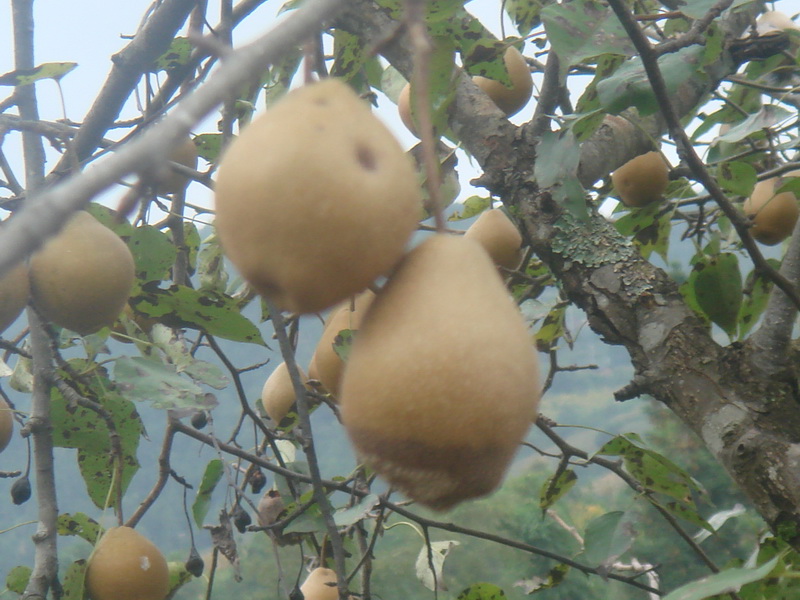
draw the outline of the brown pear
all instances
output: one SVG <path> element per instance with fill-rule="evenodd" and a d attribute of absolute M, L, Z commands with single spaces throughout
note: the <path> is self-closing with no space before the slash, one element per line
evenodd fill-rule
<path fill-rule="evenodd" d="M 277 366 L 266 380 L 261 393 L 261 401 L 265 412 L 277 425 L 287 414 L 296 400 L 296 396 L 286 363 L 283 362 Z M 307 379 L 305 374 L 299 369 L 302 382 Z"/>
<path fill-rule="evenodd" d="M 399 95 L 397 104 L 398 108 L 398 113 L 403 123 L 412 134 L 418 137 L 417 129 L 413 119 L 411 107 L 411 88 L 410 83 L 406 83 Z"/>
<path fill-rule="evenodd" d="M 340 400 L 342 420 L 361 460 L 412 499 L 436 509 L 446 509 L 463 500 L 491 493 L 498 485 L 535 416 L 539 394 L 537 360 L 526 325 L 486 252 L 474 240 L 439 234 L 430 237 L 409 253 L 369 308 L 356 336 L 342 382 Z"/>
<path fill-rule="evenodd" d="M 513 270 L 519 267 L 522 257 L 522 237 L 518 229 L 501 208 L 484 211 L 472 225 L 465 231 L 465 237 L 476 241 L 485 249 L 496 265 L 506 269 Z"/>
<path fill-rule="evenodd" d="M 334 348 L 334 343 L 342 330 L 358 330 L 364 315 L 375 296 L 373 292 L 367 290 L 356 297 L 353 301 L 347 300 L 333 310 L 319 341 L 309 367 L 314 366 L 315 379 L 319 380 L 325 390 L 335 398 L 338 396 L 341 379 L 345 364 Z"/>
<path fill-rule="evenodd" d="M 30 275 L 31 289 L 35 305 L 45 318 L 60 326 L 83 335 L 94 333 L 103 327 L 112 325 L 125 307 L 135 280 L 134 260 L 126 244 L 113 232 L 88 213 L 81 211 L 74 215 L 59 234 L 46 242 L 42 249 L 33 256 L 30 263 Z"/>
<path fill-rule="evenodd" d="M 637 156 L 620 167 L 612 174 L 612 182 L 615 190 L 623 204 L 630 207 L 641 207 L 661 199 L 669 181 L 669 167 L 659 152 L 653 151 Z"/>
<path fill-rule="evenodd" d="M 85 585 L 91 600 L 164 600 L 169 590 L 169 575 L 167 563 L 162 553 L 151 541 L 130 527 L 115 527 L 107 530 L 96 546 L 88 561 L 85 579 Z"/>
<path fill-rule="evenodd" d="M 791 179 L 800 176 L 800 171 L 794 171 L 784 176 L 767 179 L 757 183 L 750 197 L 745 200 L 743 207 L 744 213 L 751 218 L 753 223 L 750 232 L 753 238 L 765 245 L 776 245 L 791 235 L 798 218 L 798 200 L 793 192 L 787 191 L 775 194 L 775 190 Z"/>
<path fill-rule="evenodd" d="M 13 414 L 9 406 L 4 399 L 0 398 L 0 453 L 9 445 L 13 432 Z"/>
<path fill-rule="evenodd" d="M 366 288 L 376 278 L 387 273 L 400 260 L 421 213 L 420 191 L 413 165 L 389 130 L 373 115 L 368 106 L 342 81 L 332 78 L 294 90 L 250 124 L 230 146 L 222 159 L 216 185 L 216 225 L 224 251 L 242 275 L 259 293 L 272 299 L 280 308 L 298 313 L 319 312 Z"/>
<path fill-rule="evenodd" d="M 30 294 L 29 285 L 28 266 L 24 263 L 20 263 L 4 276 L 0 280 L 0 334 L 16 320 L 27 304 Z"/>
<path fill-rule="evenodd" d="M 331 569 L 319 567 L 311 571 L 306 579 L 300 588 L 305 600 L 339 600 L 336 572 Z"/>
<path fill-rule="evenodd" d="M 512 116 L 521 110 L 531 98 L 533 85 L 530 68 L 521 53 L 513 46 L 509 46 L 504 55 L 504 63 L 511 81 L 511 86 L 509 87 L 495 80 L 480 76 L 474 76 L 473 80 L 493 101 L 507 116 Z"/>
<path fill-rule="evenodd" d="M 157 187 L 157 192 L 162 195 L 177 193 L 187 187 L 189 180 L 187 176 L 167 166 L 168 172 L 165 169 L 165 174 L 159 179 Z M 192 169 L 197 169 L 198 159 L 197 147 L 191 139 L 187 139 L 173 150 L 169 156 L 170 161 L 183 165 Z"/>

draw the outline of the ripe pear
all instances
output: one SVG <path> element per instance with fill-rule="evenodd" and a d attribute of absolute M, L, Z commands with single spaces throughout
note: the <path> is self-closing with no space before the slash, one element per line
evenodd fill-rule
<path fill-rule="evenodd" d="M 0 453 L 9 445 L 13 432 L 13 414 L 9 406 L 4 399 L 0 398 Z"/>
<path fill-rule="evenodd" d="M 24 263 L 20 263 L 4 276 L 0 280 L 0 334 L 15 321 L 27 304 L 30 294 L 28 276 L 28 266 Z"/>
<path fill-rule="evenodd" d="M 306 579 L 300 588 L 305 600 L 339 600 L 339 596 L 337 584 L 337 577 L 335 571 L 327 568 L 319 567 L 311 571 Z"/>
<path fill-rule="evenodd" d="M 485 210 L 466 231 L 464 235 L 467 239 L 472 239 L 482 245 L 496 265 L 506 269 L 513 270 L 519 267 L 522 257 L 522 237 L 518 229 L 501 208 Z"/>
<path fill-rule="evenodd" d="M 276 367 L 267 379 L 262 389 L 261 398 L 262 405 L 267 415 L 277 424 L 284 418 L 296 401 L 296 397 L 292 383 L 286 363 L 284 361 Z M 302 382 L 307 379 L 306 375 L 300 369 L 300 375 Z"/>
<path fill-rule="evenodd" d="M 178 193 L 187 187 L 189 180 L 187 176 L 176 171 L 167 166 L 168 171 L 159 179 L 157 186 L 157 193 L 162 195 Z M 170 161 L 177 163 L 196 170 L 198 162 L 198 154 L 196 144 L 190 139 L 187 140 L 173 150 L 169 156 Z"/>
<path fill-rule="evenodd" d="M 537 359 L 525 324 L 488 254 L 474 240 L 440 234 L 430 237 L 408 254 L 369 308 L 356 336 L 342 382 L 340 400 L 342 421 L 361 460 L 411 498 L 434 509 L 446 509 L 463 500 L 488 494 L 496 488 L 535 416 L 539 394 Z"/>
<path fill-rule="evenodd" d="M 775 190 L 783 185 L 789 180 L 800 175 L 800 171 L 794 171 L 783 177 L 776 177 L 757 182 L 750 197 L 745 200 L 743 207 L 744 213 L 754 221 L 749 231 L 753 238 L 765 245 L 775 245 L 781 242 L 791 234 L 797 221 L 799 212 L 798 206 L 798 200 L 793 192 L 789 191 L 774 194 Z"/>
<path fill-rule="evenodd" d="M 85 579 L 85 585 L 91 600 L 164 600 L 169 590 L 169 579 L 168 566 L 164 556 L 152 542 L 132 528 L 123 526 L 108 529 L 96 545 L 88 561 Z"/>
<path fill-rule="evenodd" d="M 512 83 L 510 88 L 495 80 L 480 76 L 473 77 L 473 81 L 482 89 L 507 116 L 512 116 L 521 110 L 531 98 L 533 85 L 530 68 L 522 55 L 516 47 L 510 45 L 504 53 L 504 63 Z"/>
<path fill-rule="evenodd" d="M 620 167 L 612 174 L 612 183 L 623 204 L 630 207 L 641 207 L 661 199 L 664 192 L 669 182 L 669 167 L 659 152 L 653 151 L 637 156 Z"/>
<path fill-rule="evenodd" d="M 127 246 L 118 236 L 88 213 L 79 210 L 68 222 L 60 233 L 46 242 L 42 249 L 33 256 L 30 262 L 30 274 L 31 290 L 35 305 L 45 318 L 60 326 L 83 335 L 94 333 L 103 327 L 112 325 L 125 307 L 135 280 L 134 260 Z"/>
<path fill-rule="evenodd" d="M 413 118 L 411 108 L 411 88 L 410 83 L 407 83 L 402 89 L 398 98 L 397 107 L 398 105 L 398 112 L 402 122 L 411 133 L 416 136 L 419 137 Z"/>
<path fill-rule="evenodd" d="M 221 160 L 216 186 L 216 225 L 224 251 L 239 271 L 259 293 L 272 299 L 280 308 L 297 313 L 319 312 L 366 288 L 374 279 L 389 272 L 402 256 L 422 210 L 419 187 L 413 165 L 391 133 L 345 83 L 332 77 L 293 91 L 251 123 L 231 145 Z"/>
<path fill-rule="evenodd" d="M 790 30 L 796 30 L 800 28 L 789 16 L 782 12 L 778 11 L 766 11 L 756 20 L 756 28 L 758 35 L 764 35 L 773 31 Z"/>
<path fill-rule="evenodd" d="M 360 326 L 362 320 L 367 309 L 376 296 L 373 292 L 367 290 L 357 296 L 354 301 L 347 300 L 333 310 L 329 320 L 325 327 L 311 360 L 316 375 L 315 379 L 321 382 L 325 390 L 335 398 L 338 396 L 342 374 L 346 365 L 334 348 L 335 340 L 342 330 L 357 330 Z"/>

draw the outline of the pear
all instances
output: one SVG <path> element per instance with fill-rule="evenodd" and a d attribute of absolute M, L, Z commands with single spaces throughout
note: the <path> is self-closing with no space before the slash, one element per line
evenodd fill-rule
<path fill-rule="evenodd" d="M 419 137 L 413 118 L 411 108 L 411 88 L 410 83 L 406 83 L 399 94 L 397 103 L 398 109 L 398 113 L 403 123 L 406 127 L 414 136 Z"/>
<path fill-rule="evenodd" d="M 530 68 L 522 55 L 516 47 L 510 45 L 504 53 L 504 63 L 511 81 L 511 88 L 495 80 L 480 76 L 474 76 L 473 80 L 493 101 L 507 116 L 512 116 L 521 110 L 531 98 L 533 85 Z"/>
<path fill-rule="evenodd" d="M 669 167 L 659 152 L 653 151 L 637 156 L 620 167 L 612 174 L 612 183 L 623 204 L 630 207 L 642 207 L 655 201 L 660 200 L 669 182 Z"/>
<path fill-rule="evenodd" d="M 28 276 L 28 266 L 24 263 L 20 263 L 4 276 L 0 280 L 0 334 L 16 320 L 27 304 L 30 295 Z"/>
<path fill-rule="evenodd" d="M 0 398 L 0 453 L 9 445 L 13 432 L 13 414 L 9 406 L 4 399 Z"/>
<path fill-rule="evenodd" d="M 216 225 L 224 251 L 242 275 L 259 293 L 272 299 L 280 308 L 301 314 L 321 311 L 366 288 L 374 279 L 389 272 L 402 256 L 422 211 L 419 187 L 413 165 L 391 133 L 347 85 L 334 77 L 293 91 L 251 123 L 231 145 L 221 160 L 216 186 Z"/>
<path fill-rule="evenodd" d="M 157 193 L 161 195 L 178 193 L 187 187 L 189 180 L 187 176 L 176 171 L 167 166 L 164 175 L 160 177 L 157 183 Z M 198 162 L 198 157 L 197 148 L 195 144 L 191 139 L 187 139 L 173 150 L 169 156 L 170 161 L 177 163 L 196 170 Z"/>
<path fill-rule="evenodd" d="M 765 245 L 775 245 L 781 242 L 791 234 L 797 221 L 799 212 L 798 205 L 798 200 L 793 192 L 787 191 L 775 194 L 775 190 L 783 185 L 789 180 L 800 175 L 800 171 L 793 171 L 782 177 L 775 177 L 758 182 L 754 188 L 750 197 L 746 199 L 743 205 L 744 213 L 754 221 L 750 231 L 753 238 Z"/>
<path fill-rule="evenodd" d="M 164 600 L 169 590 L 169 579 L 168 566 L 164 556 L 152 542 L 130 527 L 121 526 L 108 529 L 98 542 L 88 561 L 85 579 L 85 585 L 91 600 Z"/>
<path fill-rule="evenodd" d="M 519 267 L 522 257 L 522 237 L 518 229 L 501 208 L 485 210 L 465 232 L 465 237 L 476 241 L 485 249 L 496 265 L 506 269 L 513 270 Z"/>
<path fill-rule="evenodd" d="M 327 323 L 310 362 L 309 372 L 313 364 L 316 379 L 320 381 L 325 390 L 334 397 L 338 396 L 341 379 L 345 364 L 334 348 L 336 338 L 342 330 L 349 330 L 354 331 L 359 328 L 364 315 L 375 296 L 373 292 L 367 290 L 357 296 L 353 301 L 347 300 L 339 306 L 334 309 Z"/>
<path fill-rule="evenodd" d="M 319 567 L 312 570 L 300 588 L 305 600 L 339 600 L 336 572 L 331 569 Z"/>
<path fill-rule="evenodd" d="M 361 460 L 411 498 L 434 509 L 446 509 L 465 499 L 487 495 L 497 487 L 536 414 L 539 392 L 537 361 L 525 323 L 486 252 L 474 240 L 440 234 L 430 237 L 409 253 L 367 311 L 353 345 L 341 385 L 340 404 L 343 423 Z"/>
<path fill-rule="evenodd" d="M 269 417 L 277 424 L 284 418 L 296 401 L 296 397 L 292 383 L 286 363 L 284 362 L 277 366 L 266 380 L 261 393 L 261 400 L 264 410 Z M 302 382 L 307 379 L 306 375 L 300 369 L 300 375 Z"/>
<path fill-rule="evenodd" d="M 134 260 L 127 246 L 118 236 L 88 213 L 80 211 L 71 218 L 60 233 L 46 242 L 42 249 L 33 256 L 30 262 L 30 278 L 32 294 L 35 305 L 45 318 L 60 326 L 83 335 L 94 333 L 103 327 L 112 325 L 125 307 L 135 280 Z"/>

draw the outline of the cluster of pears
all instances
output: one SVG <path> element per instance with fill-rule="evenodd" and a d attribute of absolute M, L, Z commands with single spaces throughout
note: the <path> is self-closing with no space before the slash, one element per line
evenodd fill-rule
<path fill-rule="evenodd" d="M 150 540 L 130 527 L 122 526 L 107 529 L 97 543 L 88 561 L 85 579 L 85 587 L 91 600 L 164 600 L 169 592 L 169 569 L 164 555 Z"/>
<path fill-rule="evenodd" d="M 508 46 L 503 56 L 505 67 L 512 85 L 508 86 L 495 80 L 480 76 L 473 76 L 473 82 L 509 117 L 519 112 L 528 102 L 532 96 L 533 83 L 529 66 L 523 56 L 515 46 Z M 411 87 L 409 83 L 404 86 L 398 98 L 398 112 L 403 123 L 414 135 L 418 135 L 411 103 Z"/>
<path fill-rule="evenodd" d="M 750 233 L 754 239 L 766 245 L 775 245 L 786 239 L 792 232 L 798 219 L 800 212 L 798 208 L 798 199 L 792 191 L 784 191 L 776 194 L 775 191 L 791 180 L 800 176 L 800 171 L 794 171 L 782 176 L 769 178 L 758 182 L 750 195 L 743 204 L 743 211 L 752 221 Z"/>
<path fill-rule="evenodd" d="M 478 240 L 482 226 L 469 236 L 434 234 L 406 254 L 406 246 L 421 214 L 420 193 L 414 169 L 395 139 L 345 83 L 331 79 L 295 90 L 249 125 L 222 156 L 216 187 L 217 230 L 227 256 L 256 290 L 283 309 L 305 314 L 335 308 L 309 370 L 339 402 L 342 421 L 361 460 L 410 497 L 431 507 L 445 509 L 465 499 L 487 494 L 497 486 L 535 414 L 538 398 L 537 360 L 524 322 L 494 263 Z M 294 396 L 282 368 L 265 387 L 264 408 L 276 420 L 284 415 Z M 346 365 L 334 354 L 332 341 L 342 329 L 358 329 Z M 388 280 L 378 294 L 362 293 L 376 278 L 388 275 Z M 510 269 L 519 265 L 519 237 L 513 252 L 501 259 Z"/>
<path fill-rule="evenodd" d="M 20 264 L 0 280 L 0 333 L 13 323 L 31 298 L 42 315 L 51 322 L 82 335 L 93 333 L 113 323 L 124 309 L 135 279 L 134 260 L 127 246 L 118 236 L 87 212 L 79 211 L 70 218 L 60 233 L 46 241 L 42 248 L 31 257 L 29 264 Z"/>
<path fill-rule="evenodd" d="M 624 164 L 612 173 L 612 183 L 616 193 L 622 202 L 629 207 L 642 207 L 657 201 L 662 198 L 669 182 L 669 167 L 659 151 L 652 151 L 633 158 Z"/>

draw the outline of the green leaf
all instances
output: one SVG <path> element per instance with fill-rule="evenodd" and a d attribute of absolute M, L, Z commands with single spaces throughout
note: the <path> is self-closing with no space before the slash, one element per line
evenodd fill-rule
<path fill-rule="evenodd" d="M 0 75 L 0 85 L 11 86 L 23 86 L 28 85 L 43 79 L 51 79 L 58 81 L 68 73 L 79 65 L 73 62 L 53 62 L 51 63 L 44 63 L 32 69 L 22 69 L 13 71 Z"/>
<path fill-rule="evenodd" d="M 192 514 L 195 522 L 198 528 L 202 528 L 204 520 L 208 512 L 213 492 L 215 488 L 221 479 L 224 473 L 224 467 L 223 462 L 219 459 L 213 459 L 207 465 L 202 480 L 195 499 L 192 505 Z"/>
<path fill-rule="evenodd" d="M 224 136 L 220 133 L 204 133 L 196 136 L 193 140 L 197 149 L 199 156 L 210 163 L 216 163 L 221 153 Z"/>
<path fill-rule="evenodd" d="M 549 188 L 564 181 L 564 180 L 577 174 L 578 167 L 580 160 L 580 147 L 577 140 L 573 134 L 566 130 L 556 132 L 550 131 L 544 133 L 537 146 L 537 159 L 535 167 L 535 175 L 537 182 L 541 188 Z"/>
<path fill-rule="evenodd" d="M 779 558 L 777 557 L 757 568 L 741 568 L 729 569 L 695 581 L 680 587 L 663 598 L 663 600 L 702 600 L 726 592 L 737 591 L 744 585 L 765 578 L 777 564 Z"/>
<path fill-rule="evenodd" d="M 722 253 L 696 262 L 690 275 L 689 282 L 693 287 L 695 297 L 698 305 L 705 315 L 732 337 L 735 335 L 742 298 L 742 284 L 737 255 L 730 253 Z"/>
<path fill-rule="evenodd" d="M 541 15 L 549 41 L 560 60 L 560 70 L 563 78 L 569 67 L 601 55 L 612 54 L 632 56 L 636 53 L 635 48 L 617 17 L 607 5 L 594 0 L 575 0 L 568 3 L 550 4 L 542 10 Z"/>
<path fill-rule="evenodd" d="M 638 209 L 631 210 L 622 216 L 615 222 L 615 226 L 621 234 L 632 238 L 634 243 L 639 249 L 643 257 L 648 259 L 654 250 L 666 261 L 668 252 L 672 216 L 674 212 L 674 205 L 655 202 Z"/>
<path fill-rule="evenodd" d="M 70 564 L 67 569 L 62 580 L 62 591 L 61 600 L 83 600 L 84 596 L 84 587 L 85 575 L 88 564 L 86 559 L 80 559 Z"/>
<path fill-rule="evenodd" d="M 223 293 L 228 285 L 229 277 L 223 253 L 217 237 L 214 235 L 207 239 L 200 251 L 198 258 L 198 274 L 200 283 L 199 288 L 205 290 L 210 290 L 216 293 Z"/>
<path fill-rule="evenodd" d="M 729 193 L 741 196 L 749 196 L 752 192 L 758 179 L 756 170 L 750 163 L 739 161 L 721 162 L 717 168 L 717 180 L 724 190 Z"/>
<path fill-rule="evenodd" d="M 544 511 L 550 507 L 570 490 L 574 486 L 577 481 L 577 476 L 573 469 L 567 469 L 558 474 L 558 477 L 553 476 L 549 477 L 542 487 L 540 495 L 539 507 Z"/>
<path fill-rule="evenodd" d="M 457 221 L 471 218 L 481 213 L 492 206 L 492 202 L 491 198 L 485 198 L 478 196 L 471 196 L 459 205 L 463 206 L 462 211 L 456 211 L 448 217 L 448 221 Z"/>
<path fill-rule="evenodd" d="M 693 0 L 680 5 L 680 11 L 687 16 L 693 19 L 701 19 L 715 4 L 717 0 Z M 750 0 L 734 0 L 731 6 L 721 14 L 725 15 L 734 8 L 746 4 L 750 2 Z"/>
<path fill-rule="evenodd" d="M 524 36 L 530 33 L 532 29 L 538 27 L 541 23 L 540 15 L 544 4 L 544 0 L 506 0 L 504 6 L 507 13 L 514 22 L 519 33 Z"/>
<path fill-rule="evenodd" d="M 174 597 L 174 593 L 181 587 L 190 581 L 194 579 L 194 576 L 186 570 L 185 563 L 184 561 L 169 561 L 168 564 L 169 582 L 168 586 L 169 592 L 166 597 L 170 598 Z"/>
<path fill-rule="evenodd" d="M 663 506 L 663 508 L 672 514 L 710 533 L 714 533 L 714 529 L 710 523 L 706 519 L 705 520 L 693 504 L 676 501 L 671 501 L 662 505 L 651 498 L 647 498 L 652 504 L 658 506 Z"/>
<path fill-rule="evenodd" d="M 599 82 L 597 86 L 598 98 L 601 104 L 608 112 L 616 114 L 631 106 L 636 107 L 642 116 L 647 116 L 657 111 L 659 107 L 640 58 L 634 57 L 626 62 L 609 77 Z M 658 62 L 661 69 L 667 91 L 670 96 L 678 97 L 686 93 L 686 89 L 698 85 L 698 78 L 705 80 L 707 76 L 697 69 L 704 49 L 700 46 L 692 46 L 660 57 Z"/>
<path fill-rule="evenodd" d="M 427 100 L 434 132 L 439 135 L 448 129 L 448 112 L 455 95 L 455 88 L 453 84 L 455 72 L 454 54 L 455 50 L 452 39 L 441 37 L 437 37 L 432 40 L 434 45 L 433 52 L 430 57 L 430 73 L 428 83 L 429 96 Z M 410 90 L 410 104 L 413 123 L 418 123 L 419 102 L 424 101 L 419 95 L 413 81 Z"/>
<path fill-rule="evenodd" d="M 645 489 L 664 494 L 683 502 L 692 503 L 692 491 L 702 491 L 696 481 L 682 469 L 660 454 L 645 447 L 640 437 L 634 433 L 630 433 L 623 435 L 618 435 L 598 449 L 597 454 L 623 457 L 625 468 Z"/>
<path fill-rule="evenodd" d="M 589 564 L 597 566 L 611 564 L 628 550 L 633 543 L 635 534 L 632 530 L 623 520 L 625 513 L 621 511 L 613 511 L 592 519 L 587 525 L 584 540 L 583 560 Z"/>
<path fill-rule="evenodd" d="M 748 334 L 759 318 L 765 309 L 773 286 L 772 281 L 767 277 L 754 269 L 746 277 L 743 294 L 743 298 L 738 317 L 739 336 L 741 340 Z M 779 262 L 774 259 L 766 259 L 776 270 L 779 266 Z"/>
<path fill-rule="evenodd" d="M 206 393 L 196 384 L 181 376 L 174 365 L 164 363 L 147 358 L 122 356 L 115 361 L 114 376 L 120 393 L 131 401 L 148 402 L 153 408 L 168 409 L 185 409 L 206 410 L 214 408 L 217 403 L 213 394 Z"/>
<path fill-rule="evenodd" d="M 98 508 L 104 508 L 109 498 L 108 494 L 117 470 L 112 454 L 108 428 L 104 419 L 92 410 L 79 406 L 70 406 L 58 390 L 54 387 L 51 391 L 51 417 L 53 425 L 53 442 L 56 447 L 78 448 L 78 464 L 90 497 Z M 79 380 L 70 381 L 67 373 L 61 374 L 82 396 L 100 405 L 111 420 L 119 437 L 122 453 L 121 457 L 122 473 L 121 489 L 123 493 L 140 466 L 136 457 L 140 437 L 143 431 L 143 425 L 134 405 L 116 391 L 113 383 L 97 370 Z M 83 372 L 86 367 L 91 368 L 93 363 L 72 359 L 69 364 L 78 372 Z"/>
<path fill-rule="evenodd" d="M 266 346 L 258 328 L 240 313 L 238 302 L 231 297 L 221 294 L 213 294 L 206 290 L 197 290 L 181 285 L 173 285 L 167 289 L 146 287 L 138 294 L 130 299 L 130 303 L 137 312 L 147 316 L 154 317 L 160 322 L 173 328 L 191 328 L 233 341 L 247 342 Z"/>
<path fill-rule="evenodd" d="M 366 48 L 359 37 L 347 31 L 337 28 L 334 32 L 333 36 L 334 50 L 334 60 L 331 70 L 331 76 L 342 78 L 346 81 L 350 81 L 360 73 L 366 61 L 370 55 Z"/>
<path fill-rule="evenodd" d="M 537 348 L 540 352 L 548 352 L 554 347 L 557 342 L 565 333 L 565 319 L 567 306 L 564 304 L 559 304 L 551 309 L 534 337 Z"/>
<path fill-rule="evenodd" d="M 26 566 L 16 566 L 10 570 L 6 577 L 6 587 L 10 590 L 18 594 L 23 594 L 26 588 L 32 572 L 31 568 Z"/>
<path fill-rule="evenodd" d="M 184 37 L 177 37 L 172 40 L 169 47 L 154 63 L 153 71 L 158 71 L 162 70 L 169 71 L 188 64 L 193 50 L 193 46 L 189 39 Z"/>
<path fill-rule="evenodd" d="M 554 588 L 561 584 L 565 579 L 570 570 L 568 565 L 561 563 L 553 567 L 547 574 L 546 578 L 535 576 L 530 579 L 519 581 L 515 583 L 515 587 L 520 587 L 526 595 L 531 595 L 539 591 Z"/>
<path fill-rule="evenodd" d="M 365 518 L 370 511 L 379 503 L 380 499 L 378 495 L 374 494 L 369 494 L 350 507 L 339 510 L 334 513 L 334 521 L 338 527 L 348 527 Z"/>
<path fill-rule="evenodd" d="M 151 337 L 153 345 L 164 352 L 170 363 L 175 366 L 177 373 L 184 373 L 193 379 L 196 383 L 207 385 L 215 389 L 224 389 L 229 383 L 229 379 L 219 366 L 212 363 L 195 358 L 188 347 L 178 336 L 174 330 L 162 325 L 157 325 L 152 328 Z"/>
<path fill-rule="evenodd" d="M 57 529 L 59 535 L 66 536 L 77 536 L 94 545 L 103 529 L 98 522 L 83 513 L 75 513 L 73 514 L 65 513 L 58 516 Z"/>
<path fill-rule="evenodd" d="M 459 593 L 456 600 L 504 600 L 506 596 L 502 588 L 490 583 L 476 583 L 471 585 Z"/>
<path fill-rule="evenodd" d="M 354 337 L 355 331 L 348 329 L 341 330 L 335 337 L 333 344 L 333 350 L 343 362 L 347 362 L 349 357 Z"/>
<path fill-rule="evenodd" d="M 170 269 L 174 263 L 177 253 L 175 245 L 165 233 L 150 225 L 144 225 L 134 229 L 128 241 L 128 245 L 134 258 L 137 279 L 142 283 L 154 281 L 160 281 L 166 278 Z"/>

